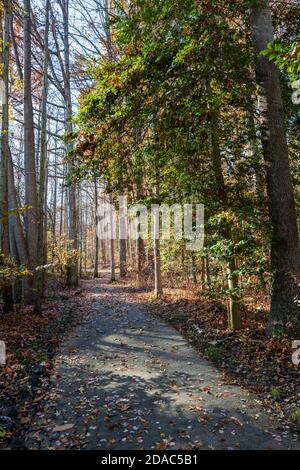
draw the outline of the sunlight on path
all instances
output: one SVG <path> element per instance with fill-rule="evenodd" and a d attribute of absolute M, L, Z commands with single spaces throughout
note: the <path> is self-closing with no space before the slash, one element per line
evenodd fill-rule
<path fill-rule="evenodd" d="M 228 385 L 220 372 L 200 357 L 172 327 L 163 324 L 146 313 L 142 306 L 133 302 L 128 288 L 118 285 L 110 285 L 104 280 L 85 282 L 86 296 L 82 301 L 86 304 L 88 315 L 85 323 L 79 326 L 62 348 L 56 362 L 56 369 L 49 394 L 41 403 L 40 410 L 26 439 L 27 447 L 33 449 L 148 449 L 251 449 L 300 448 L 296 438 L 279 429 L 268 413 L 262 411 L 255 397 L 237 386 Z"/>

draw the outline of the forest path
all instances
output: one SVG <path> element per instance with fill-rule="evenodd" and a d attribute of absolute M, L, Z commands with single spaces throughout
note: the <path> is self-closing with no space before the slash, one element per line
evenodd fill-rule
<path fill-rule="evenodd" d="M 134 302 L 131 289 L 121 284 L 109 284 L 106 278 L 96 281 L 83 281 L 84 294 L 82 301 L 87 310 L 86 321 L 75 329 L 62 346 L 56 358 L 55 370 L 49 392 L 38 405 L 40 409 L 26 437 L 26 447 L 32 449 L 189 449 L 193 448 L 212 449 L 255 449 L 300 448 L 295 437 L 289 435 L 279 428 L 269 414 L 261 409 L 254 396 L 236 385 L 226 384 L 221 372 L 200 357 L 178 332 L 149 315 L 141 305 Z"/>

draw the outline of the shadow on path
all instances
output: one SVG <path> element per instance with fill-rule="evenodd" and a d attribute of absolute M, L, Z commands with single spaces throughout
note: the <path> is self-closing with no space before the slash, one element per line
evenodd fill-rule
<path fill-rule="evenodd" d="M 40 402 L 35 421 L 26 438 L 26 447 L 32 449 L 156 449 L 190 449 L 194 448 L 211 449 L 300 449 L 296 436 L 292 436 L 278 425 L 260 406 L 255 397 L 236 385 L 230 386 L 224 383 L 221 372 L 199 356 L 178 332 L 149 315 L 140 304 L 136 304 L 131 297 L 133 289 L 119 284 L 109 284 L 106 279 L 94 281 L 83 281 L 86 296 L 81 299 L 87 310 L 86 321 L 76 329 L 63 346 L 56 360 L 56 367 L 51 386 L 46 398 Z"/>

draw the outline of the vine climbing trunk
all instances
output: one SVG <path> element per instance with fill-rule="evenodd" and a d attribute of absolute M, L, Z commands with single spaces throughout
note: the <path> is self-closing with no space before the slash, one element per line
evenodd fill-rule
<path fill-rule="evenodd" d="M 212 110 L 210 114 L 211 134 L 211 147 L 213 168 L 215 176 L 216 186 L 219 199 L 223 211 L 228 210 L 229 206 L 226 184 L 224 178 L 222 167 L 222 162 L 219 139 L 218 124 L 218 118 L 215 110 Z M 239 282 L 236 263 L 234 253 L 231 253 L 227 262 L 227 276 L 229 300 L 228 305 L 228 325 L 230 329 L 237 330 L 241 328 L 240 298 L 239 297 Z M 233 244 L 232 229 L 229 221 L 223 231 L 223 236 L 229 243 Z"/>

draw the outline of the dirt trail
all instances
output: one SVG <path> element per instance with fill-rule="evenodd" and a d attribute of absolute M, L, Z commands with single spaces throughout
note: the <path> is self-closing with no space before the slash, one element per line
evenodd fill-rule
<path fill-rule="evenodd" d="M 220 372 L 205 360 L 171 327 L 151 317 L 140 304 L 135 303 L 129 287 L 110 284 L 104 279 L 100 281 L 83 281 L 85 296 L 81 299 L 87 310 L 86 321 L 76 329 L 63 345 L 56 359 L 55 371 L 49 392 L 39 403 L 39 410 L 32 426 L 26 437 L 26 447 L 32 449 L 189 449 L 193 448 L 210 449 L 300 449 L 298 438 L 285 432 L 267 412 L 263 411 L 253 395 L 235 385 L 226 385 Z"/>

